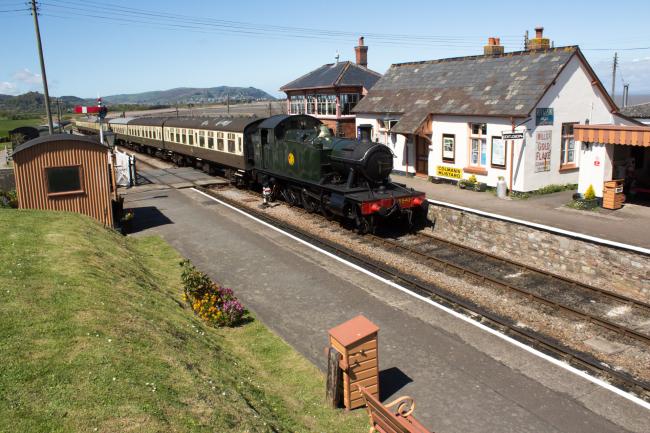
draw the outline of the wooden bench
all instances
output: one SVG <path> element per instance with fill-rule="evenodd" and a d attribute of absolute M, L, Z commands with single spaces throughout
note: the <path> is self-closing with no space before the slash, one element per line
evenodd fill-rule
<path fill-rule="evenodd" d="M 370 393 L 364 387 L 359 387 L 359 391 L 365 400 L 371 425 L 369 433 L 432 433 L 427 429 L 411 415 L 415 408 L 415 404 L 412 398 L 405 396 L 398 399 L 384 406 Z"/>

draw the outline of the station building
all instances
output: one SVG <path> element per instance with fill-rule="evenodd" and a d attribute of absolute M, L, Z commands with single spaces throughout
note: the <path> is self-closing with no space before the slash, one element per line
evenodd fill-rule
<path fill-rule="evenodd" d="M 494 187 L 501 176 L 513 191 L 532 191 L 550 184 L 578 183 L 581 151 L 574 135 L 574 125 L 587 124 L 631 125 L 638 123 L 622 115 L 577 46 L 552 48 L 549 40 L 543 36 L 543 28 L 536 28 L 536 37 L 530 40 L 526 50 L 506 53 L 498 38 L 490 38 L 483 55 L 394 64 L 354 109 L 359 137 L 387 144 L 396 155 L 395 168 L 400 173 L 454 181 L 474 175 L 478 181 Z M 522 138 L 517 140 L 504 140 L 504 134 L 520 131 Z"/>
<path fill-rule="evenodd" d="M 380 78 L 381 74 L 369 69 L 367 59 L 368 46 L 364 45 L 364 38 L 360 36 L 358 44 L 355 48 L 356 62 L 344 61 L 326 64 L 279 88 L 287 94 L 287 113 L 292 114 L 308 114 L 319 119 L 331 129 L 336 136 L 352 138 L 356 137 L 355 116 L 352 110 Z"/>

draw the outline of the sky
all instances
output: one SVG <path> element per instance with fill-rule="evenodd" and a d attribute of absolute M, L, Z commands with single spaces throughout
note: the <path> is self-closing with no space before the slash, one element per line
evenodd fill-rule
<path fill-rule="evenodd" d="M 525 30 L 534 35 L 535 26 L 544 25 L 544 34 L 558 46 L 579 45 L 608 90 L 611 86 L 611 69 L 614 52 L 618 51 L 619 63 L 616 93 L 621 94 L 623 80 L 629 83 L 631 94 L 650 93 L 650 28 L 647 24 L 650 2 L 620 0 L 615 3 L 600 1 L 493 2 L 477 1 L 339 1 L 273 1 L 241 0 L 237 1 L 159 0 L 41 0 L 39 16 L 50 95 L 87 97 L 167 89 L 177 87 L 254 86 L 277 96 L 282 85 L 324 64 L 333 62 L 338 51 L 342 60 L 353 60 L 358 36 L 366 36 L 369 68 L 382 73 L 393 63 L 480 54 L 489 36 L 500 37 L 508 52 L 522 49 Z M 0 0 L 0 94 L 19 94 L 32 90 L 43 91 L 33 21 L 23 0 Z"/>

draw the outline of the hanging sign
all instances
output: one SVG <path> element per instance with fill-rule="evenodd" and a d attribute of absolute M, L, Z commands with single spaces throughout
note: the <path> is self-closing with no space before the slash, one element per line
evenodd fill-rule
<path fill-rule="evenodd" d="M 502 139 L 505 140 L 523 140 L 524 138 L 524 132 L 502 132 Z"/>
<path fill-rule="evenodd" d="M 554 119 L 554 112 L 553 108 L 536 108 L 536 126 L 547 125 L 553 125 Z"/>
<path fill-rule="evenodd" d="M 550 171 L 551 155 L 551 143 L 552 131 L 538 131 L 536 134 L 536 142 L 535 165 L 535 172 L 541 172 Z"/>

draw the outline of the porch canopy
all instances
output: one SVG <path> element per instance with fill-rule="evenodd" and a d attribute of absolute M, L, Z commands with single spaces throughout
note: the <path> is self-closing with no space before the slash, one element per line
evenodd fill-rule
<path fill-rule="evenodd" d="M 583 142 L 635 146 L 650 147 L 650 126 L 636 126 L 614 125 L 574 125 L 574 136 L 575 140 Z"/>

